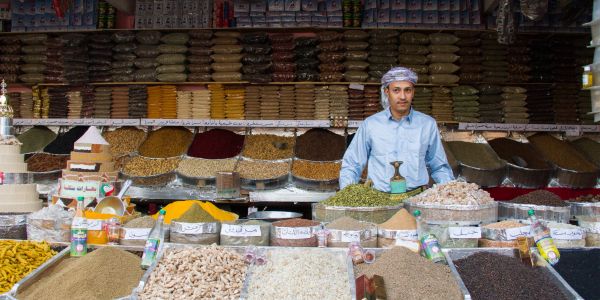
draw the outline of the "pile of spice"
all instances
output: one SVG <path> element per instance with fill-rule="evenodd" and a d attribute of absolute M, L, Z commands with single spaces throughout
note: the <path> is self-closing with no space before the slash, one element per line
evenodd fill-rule
<path fill-rule="evenodd" d="M 546 190 L 537 190 L 517 197 L 511 200 L 510 203 L 539 205 L 552 206 L 560 207 L 569 206 L 569 204 L 561 199 L 560 197 L 553 193 Z"/>
<path fill-rule="evenodd" d="M 202 233 L 194 234 L 186 233 L 183 229 L 181 224 L 177 223 L 213 223 L 218 221 L 214 218 L 198 204 L 193 204 L 187 211 L 178 218 L 172 220 L 170 231 L 170 241 L 175 243 L 192 244 L 202 244 L 207 245 L 219 243 L 219 232 L 216 226 L 209 228 L 203 228 Z"/>
<path fill-rule="evenodd" d="M 143 216 L 145 217 L 136 218 L 126 223 L 123 227 L 128 228 L 153 228 L 155 224 L 155 219 L 150 216 Z"/>
<path fill-rule="evenodd" d="M 216 220 L 198 204 L 194 204 L 182 215 L 179 218 L 172 220 L 176 222 L 193 223 L 199 223 L 216 222 Z"/>
<path fill-rule="evenodd" d="M 113 299 L 130 295 L 132 290 L 136 286 L 143 275 L 143 271 L 140 267 L 141 260 L 139 256 L 113 247 L 102 247 L 80 258 L 68 258 L 64 260 L 55 267 L 48 270 L 35 284 L 30 286 L 16 296 L 20 299 Z"/>
<path fill-rule="evenodd" d="M 188 156 L 209 159 L 221 159 L 234 157 L 240 153 L 244 144 L 244 135 L 240 135 L 228 130 L 222 129 L 213 129 L 197 134 L 196 135 L 187 153 Z"/>
<path fill-rule="evenodd" d="M 295 138 L 282 136 L 271 134 L 255 134 L 247 136 L 242 154 L 243 156 L 254 159 L 271 160 L 276 160 L 290 158 L 292 157 L 295 145 Z"/>
<path fill-rule="evenodd" d="M 171 172 L 176 169 L 181 159 L 174 158 L 166 159 L 154 159 L 143 157 L 138 156 L 134 157 L 125 164 L 122 171 L 127 175 L 132 176 L 139 177 L 152 176 L 166 173 Z"/>
<path fill-rule="evenodd" d="M 74 148 L 74 143 L 85 134 L 89 127 L 87 126 L 76 126 L 67 131 L 68 132 L 61 133 L 49 144 L 42 150 L 45 152 L 55 154 L 69 154 Z"/>
<path fill-rule="evenodd" d="M 301 135 L 297 138 L 295 152 L 296 157 L 303 159 L 317 161 L 332 161 L 341 159 L 345 151 L 345 138 L 328 130 L 319 128 L 314 128 Z"/>
<path fill-rule="evenodd" d="M 585 195 L 577 197 L 573 199 L 568 200 L 568 201 L 573 202 L 600 202 L 600 194 L 595 195 L 589 194 L 587 195 Z"/>
<path fill-rule="evenodd" d="M 465 258 L 454 261 L 456 268 L 473 299 L 496 299 L 500 300 L 507 299 L 568 299 L 554 283 L 550 273 L 542 268 L 533 268 L 522 263 L 520 259 L 493 253 L 484 252 L 480 252 L 471 255 Z"/>
<path fill-rule="evenodd" d="M 282 300 L 303 299 L 336 299 L 343 300 L 352 299 L 345 256 L 320 249 L 288 249 L 282 250 L 274 249 L 267 252 L 266 264 L 255 267 L 248 283 L 248 300 L 271 300 L 278 299 Z"/>
<path fill-rule="evenodd" d="M 596 172 L 599 170 L 571 145 L 567 142 L 555 138 L 551 135 L 543 133 L 539 133 L 527 138 L 542 156 L 546 160 L 551 162 L 559 167 L 570 170 L 581 172 Z"/>
<path fill-rule="evenodd" d="M 272 179 L 284 176 L 289 173 L 290 166 L 290 162 L 278 162 L 258 161 L 242 160 L 238 162 L 235 170 L 240 173 L 240 178 L 254 180 L 259 180 Z"/>
<path fill-rule="evenodd" d="M 315 226 L 320 226 L 320 222 L 304 219 L 299 219 L 291 219 L 279 221 L 272 223 L 271 236 L 271 246 L 298 247 L 314 247 L 318 246 L 318 243 Z"/>
<path fill-rule="evenodd" d="M 172 220 L 174 220 L 182 216 L 186 212 L 194 205 L 199 205 L 215 219 L 219 221 L 234 221 L 238 219 L 237 215 L 227 211 L 220 209 L 212 203 L 207 201 L 205 202 L 197 200 L 186 200 L 182 201 L 176 201 L 172 202 L 164 207 L 163 208 L 166 212 L 164 220 L 165 224 L 170 224 Z M 158 216 L 157 212 L 153 217 L 156 220 Z"/>
<path fill-rule="evenodd" d="M 321 180 L 326 181 L 338 179 L 340 174 L 341 164 L 340 162 L 314 162 L 302 160 L 294 160 L 292 167 L 292 174 L 298 177 L 315 180 Z"/>
<path fill-rule="evenodd" d="M 322 202 L 323 205 L 332 206 L 362 207 L 389 206 L 394 206 L 400 204 L 401 201 L 390 199 L 389 195 L 362 184 L 353 184 L 347 186 L 338 192 L 333 196 Z"/>
<path fill-rule="evenodd" d="M 149 278 L 142 292 L 138 295 L 138 299 L 192 299 L 196 298 L 209 299 L 239 299 L 246 275 L 247 266 L 242 255 L 227 249 L 213 245 L 208 247 L 196 248 L 168 249 L 164 254 Z"/>
<path fill-rule="evenodd" d="M 378 225 L 379 228 L 389 230 L 416 230 L 416 221 L 415 217 L 410 214 L 406 209 L 402 208 L 395 214 L 389 219 L 385 222 Z"/>
<path fill-rule="evenodd" d="M 395 247 L 384 251 L 372 264 L 361 264 L 355 267 L 355 272 L 358 276 L 364 274 L 368 276 L 378 275 L 382 276 L 385 284 L 385 288 L 388 299 L 422 299 L 426 294 L 429 299 L 463 299 L 463 296 L 448 266 L 434 263 L 426 259 L 404 247 Z"/>
<path fill-rule="evenodd" d="M 183 127 L 163 127 L 148 134 L 147 138 L 139 148 L 139 154 L 146 157 L 157 158 L 163 158 L 179 156 L 185 153 L 186 150 L 191 141 L 193 134 L 187 129 Z"/>
<path fill-rule="evenodd" d="M 522 167 L 532 169 L 550 169 L 551 167 L 548 163 L 541 159 L 539 154 L 527 143 L 523 143 L 507 138 L 499 138 L 488 141 L 489 144 L 499 157 L 512 164 Z M 526 164 L 525 165 L 521 164 L 523 160 Z"/>
<path fill-rule="evenodd" d="M 483 228 L 492 229 L 500 229 L 517 228 L 525 226 L 524 224 L 513 220 L 504 220 L 506 221 L 502 221 L 485 225 L 484 224 Z"/>
<path fill-rule="evenodd" d="M 2 263 L 0 281 L 0 294 L 7 292 L 20 280 L 56 254 L 56 251 L 51 249 L 47 242 L 22 241 L 6 240 L 0 240 L 0 260 Z"/>
<path fill-rule="evenodd" d="M 483 205 L 491 203 L 494 203 L 494 200 L 487 191 L 481 190 L 477 184 L 455 181 L 451 181 L 443 184 L 436 184 L 431 188 L 416 196 L 409 200 L 414 204 L 428 204 L 451 205 Z"/>
<path fill-rule="evenodd" d="M 449 141 L 447 143 L 448 147 L 458 161 L 465 165 L 472 167 L 489 170 L 493 170 L 501 168 L 505 165 L 489 147 L 488 145 L 480 143 L 474 143 L 459 141 Z"/>
<path fill-rule="evenodd" d="M 270 240 L 270 233 L 271 223 L 258 220 L 240 220 L 236 222 L 225 222 L 221 224 L 220 241 L 220 245 L 237 246 L 248 246 L 252 245 L 257 246 L 269 246 Z"/>
<path fill-rule="evenodd" d="M 68 155 L 56 155 L 45 153 L 36 153 L 30 157 L 26 160 L 28 172 L 46 172 L 60 170 L 67 168 L 67 162 L 71 157 Z"/>
<path fill-rule="evenodd" d="M 598 267 L 600 264 L 600 249 L 589 249 L 587 250 L 561 250 L 561 255 L 559 263 L 553 267 L 567 282 L 577 293 L 585 299 L 597 299 L 600 294 L 600 286 L 598 282 L 600 275 L 598 272 Z"/>
<path fill-rule="evenodd" d="M 179 164 L 176 170 L 179 173 L 185 176 L 197 178 L 215 178 L 218 172 L 231 172 L 234 170 L 237 159 L 229 159 L 213 160 L 207 159 L 185 158 Z"/>
<path fill-rule="evenodd" d="M 37 152 L 41 150 L 45 147 L 55 139 L 57 135 L 53 131 L 48 128 L 44 126 L 35 126 L 19 135 L 17 138 L 22 144 L 21 149 L 21 153 L 28 153 Z"/>
<path fill-rule="evenodd" d="M 581 138 L 571 142 L 571 144 L 589 160 L 595 164 L 595 165 L 600 167 L 600 143 L 588 138 Z"/>
<path fill-rule="evenodd" d="M 340 230 L 351 231 L 364 230 L 372 228 L 372 224 L 370 224 L 365 222 L 361 222 L 350 217 L 345 216 L 337 219 L 326 225 L 325 228 L 329 229 Z"/>
<path fill-rule="evenodd" d="M 116 157 L 131 153 L 136 151 L 145 139 L 146 135 L 145 131 L 134 127 L 122 127 L 111 131 L 104 132 L 103 136 L 110 145 L 111 153 L 114 157 Z"/>

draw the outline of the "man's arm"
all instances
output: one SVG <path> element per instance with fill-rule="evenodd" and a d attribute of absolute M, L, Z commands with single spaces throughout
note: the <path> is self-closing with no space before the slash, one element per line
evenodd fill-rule
<path fill-rule="evenodd" d="M 340 172 L 340 177 L 339 181 L 340 185 L 340 189 L 342 189 L 348 185 L 359 182 L 362 172 L 367 162 L 370 150 L 370 147 L 367 135 L 366 122 L 363 122 L 359 128 L 344 155 Z"/>
<path fill-rule="evenodd" d="M 451 168 L 447 160 L 441 140 L 439 132 L 437 126 L 433 125 L 431 131 L 429 135 L 429 142 L 428 149 L 426 155 L 426 161 L 427 165 L 431 171 L 431 176 L 436 183 L 444 183 L 453 180 L 454 176 Z"/>

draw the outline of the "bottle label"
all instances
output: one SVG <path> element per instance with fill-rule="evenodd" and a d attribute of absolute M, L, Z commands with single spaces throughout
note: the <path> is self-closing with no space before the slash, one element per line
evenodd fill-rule
<path fill-rule="evenodd" d="M 160 243 L 160 239 L 155 238 L 151 238 L 146 241 L 142 258 L 142 263 L 141 261 L 142 266 L 149 266 L 154 262 Z"/>
<path fill-rule="evenodd" d="M 406 181 L 404 180 L 395 180 L 390 182 L 390 189 L 392 194 L 399 194 L 406 193 Z"/>
<path fill-rule="evenodd" d="M 540 239 L 536 240 L 536 244 L 539 251 L 541 255 L 546 261 L 552 265 L 554 265 L 559 262 L 560 255 L 558 250 L 554 243 L 552 238 L 547 235 L 543 235 Z"/>
<path fill-rule="evenodd" d="M 76 257 L 83 256 L 87 254 L 87 229 L 83 228 L 71 228 L 71 238 L 70 255 Z"/>
<path fill-rule="evenodd" d="M 437 261 L 444 260 L 445 258 L 442 252 L 442 248 L 439 244 L 438 239 L 433 235 L 429 234 L 424 236 L 420 240 L 421 248 L 425 257 L 433 261 Z"/>

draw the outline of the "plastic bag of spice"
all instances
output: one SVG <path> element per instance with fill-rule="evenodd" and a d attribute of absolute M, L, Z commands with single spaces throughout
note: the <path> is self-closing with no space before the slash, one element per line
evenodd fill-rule
<path fill-rule="evenodd" d="M 361 51 L 365 50 L 369 47 L 369 43 L 367 42 L 344 42 L 344 46 L 347 51 Z"/>
<path fill-rule="evenodd" d="M 202 244 L 209 245 L 215 243 L 219 244 L 220 223 L 210 214 L 206 211 L 198 204 L 194 204 L 189 207 L 187 211 L 178 218 L 171 221 L 171 234 L 170 238 L 172 242 L 190 244 Z"/>
<path fill-rule="evenodd" d="M 252 245 L 257 246 L 269 246 L 270 240 L 271 223 L 257 220 L 238 220 L 240 221 L 222 223 L 220 234 L 220 244 L 230 246 L 248 246 Z"/>
<path fill-rule="evenodd" d="M 186 33 L 171 33 L 169 34 L 163 35 L 160 39 L 161 42 L 168 44 L 178 44 L 182 45 L 186 44 L 189 39 L 189 35 Z"/>
<path fill-rule="evenodd" d="M 362 247 L 371 248 L 377 248 L 377 228 L 375 224 L 366 222 L 361 222 L 349 217 L 342 217 L 333 221 L 325 226 L 328 232 L 327 241 L 327 247 L 347 247 L 352 243 L 358 242 Z"/>
<path fill-rule="evenodd" d="M 272 223 L 270 238 L 271 242 L 271 246 L 298 247 L 318 247 L 317 233 L 321 228 L 320 222 L 303 219 L 290 219 L 288 220 L 283 220 Z"/>
<path fill-rule="evenodd" d="M 157 44 L 160 42 L 161 34 L 159 31 L 139 31 L 141 32 L 137 32 L 135 37 L 136 37 L 137 42 L 141 44 L 152 45 Z"/>
<path fill-rule="evenodd" d="M 266 44 L 252 44 L 250 45 L 244 45 L 243 48 L 245 53 L 252 54 L 256 54 L 265 55 L 270 53 L 272 49 L 270 45 Z"/>

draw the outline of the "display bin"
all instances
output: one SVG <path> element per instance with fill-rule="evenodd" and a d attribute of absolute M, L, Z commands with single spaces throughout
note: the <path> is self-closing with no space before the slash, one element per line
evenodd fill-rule
<path fill-rule="evenodd" d="M 183 184 L 187 186 L 193 187 L 197 187 L 202 188 L 208 186 L 214 186 L 216 183 L 216 177 L 209 178 L 195 177 L 190 177 L 182 174 L 176 171 L 177 177 L 181 182 Z"/>
<path fill-rule="evenodd" d="M 576 219 L 580 217 L 589 217 L 600 216 L 600 202 L 573 202 L 569 201 L 570 206 L 571 210 L 571 216 Z"/>
<path fill-rule="evenodd" d="M 354 242 L 358 242 L 363 248 L 376 248 L 377 246 L 378 238 L 377 240 L 378 235 L 377 226 L 368 222 L 369 228 L 361 230 L 349 230 L 327 229 L 328 233 L 327 240 L 327 247 L 338 247 L 347 248 L 350 244 Z"/>
<path fill-rule="evenodd" d="M 533 169 L 521 167 L 507 162 L 507 177 L 516 187 L 521 188 L 529 188 L 534 189 L 547 187 L 552 178 L 553 169 Z"/>
<path fill-rule="evenodd" d="M 333 206 L 329 206 L 318 203 L 312 203 L 312 219 L 316 221 L 325 222 L 331 222 L 339 218 L 346 216 L 351 217 L 357 220 L 367 222 L 378 224 L 383 223 L 393 216 L 393 215 L 405 205 L 403 203 L 393 206 L 367 207 L 355 207 Z"/>
<path fill-rule="evenodd" d="M 583 216 L 578 219 L 578 223 L 581 228 L 586 232 L 586 247 L 600 247 L 600 217 L 598 216 L 593 217 L 589 216 Z"/>
<path fill-rule="evenodd" d="M 480 252 L 486 252 L 513 257 L 516 259 L 520 260 L 518 249 L 504 248 L 482 248 L 478 249 L 449 249 L 444 252 L 448 261 L 448 264 L 451 270 L 459 275 L 460 286 L 465 288 L 466 292 L 465 299 L 472 299 L 454 263 L 454 261 L 461 259 Z M 545 272 L 549 273 L 551 280 L 567 297 L 567 299 L 575 299 L 577 300 L 582 299 L 572 287 L 536 252 L 532 252 L 533 259 L 536 265 L 541 268 L 544 268 Z"/>
<path fill-rule="evenodd" d="M 313 191 L 326 192 L 333 192 L 339 190 L 339 179 L 328 180 L 324 181 L 316 180 L 309 179 L 298 176 L 292 174 L 292 181 L 294 185 L 298 188 L 305 190 Z"/>
<path fill-rule="evenodd" d="M 138 299 L 138 295 L 144 288 L 149 279 L 150 276 L 162 258 L 165 252 L 171 249 L 178 249 L 182 248 L 199 249 L 203 247 L 209 247 L 204 245 L 185 245 L 181 244 L 165 243 L 158 251 L 155 262 L 148 268 L 142 277 L 137 287 L 134 288 L 129 299 L 134 300 Z M 347 249 L 335 248 L 305 248 L 302 250 L 317 251 L 326 251 L 337 254 L 340 259 L 344 261 L 347 267 L 348 274 L 348 278 L 350 285 L 351 300 L 356 300 L 356 288 L 352 262 L 350 258 L 347 254 Z M 252 277 L 253 271 L 257 266 L 252 263 L 248 268 L 239 299 L 247 299 L 248 295 L 248 291 L 249 281 Z M 266 254 L 271 251 L 292 250 L 298 250 L 298 248 L 286 247 L 265 247 L 259 246 L 254 248 L 257 251 Z M 244 255 L 247 247 L 242 247 L 220 246 L 220 247 L 237 252 L 242 255 Z"/>
<path fill-rule="evenodd" d="M 555 176 L 559 186 L 563 187 L 574 188 L 591 188 L 595 187 L 598 183 L 598 178 L 600 171 L 590 172 L 579 172 L 562 168 L 560 167 L 556 167 Z"/>
<path fill-rule="evenodd" d="M 254 191 L 279 189 L 284 187 L 288 184 L 289 180 L 289 174 L 287 174 L 276 178 L 266 179 L 252 179 L 240 178 L 241 186 L 242 189 Z"/>
<path fill-rule="evenodd" d="M 452 227 L 460 227 L 465 228 L 464 231 L 468 228 L 478 228 L 478 226 L 465 226 L 462 224 L 444 223 L 446 224 L 428 224 L 430 232 L 437 237 L 441 247 L 446 248 L 477 248 L 479 239 L 481 235 L 462 238 L 453 235 L 450 231 Z"/>
<path fill-rule="evenodd" d="M 507 202 L 499 202 L 498 219 L 503 220 L 513 219 L 520 220 L 525 220 L 529 219 L 528 211 L 533 209 L 537 218 L 546 221 L 552 221 L 560 223 L 568 223 L 571 218 L 571 210 L 570 206 L 560 207 L 539 205 L 523 204 L 519 204 Z"/>
<path fill-rule="evenodd" d="M 420 210 L 422 214 L 422 218 L 427 222 L 431 224 L 440 224 L 450 222 L 455 222 L 464 225 L 475 225 L 492 223 L 497 221 L 498 217 L 498 203 L 494 202 L 482 205 L 450 205 L 428 204 L 421 204 L 413 203 L 410 199 L 404 202 L 406 207 L 410 212 L 412 214 L 416 210 Z"/>
<path fill-rule="evenodd" d="M 467 182 L 475 183 L 482 187 L 496 187 L 501 185 L 507 173 L 506 165 L 500 168 L 496 169 L 482 169 L 475 167 L 470 166 L 460 163 L 460 175 L 465 178 Z"/>
<path fill-rule="evenodd" d="M 132 176 L 122 172 L 120 172 L 121 178 L 124 180 L 130 179 L 133 183 L 131 184 L 135 186 L 148 187 L 159 187 L 164 186 L 172 182 L 176 179 L 176 173 L 172 171 L 166 173 L 150 176 Z"/>

